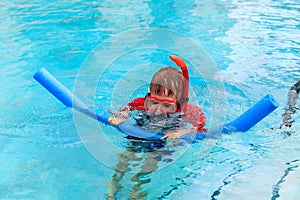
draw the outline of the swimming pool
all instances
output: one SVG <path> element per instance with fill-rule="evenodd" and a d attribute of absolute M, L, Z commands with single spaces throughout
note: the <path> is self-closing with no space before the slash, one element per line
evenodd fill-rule
<path fill-rule="evenodd" d="M 1 76 L 0 89 L 1 114 L 0 133 L 1 164 L 0 173 L 0 198 L 8 199 L 105 199 L 115 172 L 113 168 L 121 161 L 122 171 L 114 177 L 124 175 L 119 183 L 120 189 L 116 195 L 117 199 L 128 199 L 133 190 L 146 199 L 297 199 L 299 195 L 300 175 L 299 122 L 294 123 L 292 136 L 285 138 L 280 130 L 270 130 L 280 125 L 289 87 L 299 78 L 300 35 L 299 31 L 300 7 L 298 1 L 206 1 L 145 1 L 141 2 L 125 1 L 120 2 L 98 1 L 21 1 L 15 0 L 1 3 L 1 26 L 0 33 L 1 49 L 0 72 Z M 192 101 L 198 101 L 210 120 L 214 119 L 216 123 L 232 120 L 267 93 L 272 94 L 282 106 L 248 132 L 224 136 L 220 138 L 200 141 L 191 145 L 186 144 L 176 147 L 167 147 L 161 150 L 164 159 L 156 163 L 153 154 L 125 152 L 126 141 L 118 131 L 102 125 L 95 132 L 93 121 L 73 112 L 56 100 L 31 78 L 40 67 L 45 67 L 70 89 L 74 89 L 80 98 L 100 112 L 120 106 L 128 98 L 144 94 L 148 77 L 158 65 L 171 64 L 167 57 L 171 50 L 182 46 L 184 56 L 193 64 L 206 53 L 208 65 L 216 69 L 206 81 L 199 81 L 198 76 L 205 74 L 207 68 L 196 65 L 191 66 Z M 94 72 L 104 66 L 92 65 L 94 61 L 87 58 L 93 49 L 110 49 L 112 54 L 121 50 L 114 60 L 109 62 L 105 72 L 100 77 Z M 161 37 L 149 35 L 149 31 L 154 29 L 173 31 L 176 36 L 168 48 L 159 48 L 170 38 L 162 37 L 161 41 L 154 40 Z M 135 49 L 126 49 L 128 41 L 120 40 L 120 36 L 128 33 L 128 38 L 137 40 Z M 193 40 L 196 46 L 175 40 L 179 37 Z M 137 174 L 143 164 L 148 169 L 143 173 Z M 104 133 L 100 139 L 95 139 L 99 132 Z M 124 91 L 122 85 L 135 90 Z M 134 65 L 135 72 L 128 70 Z M 128 160 L 130 171 L 125 167 Z M 129 159 L 121 159 L 123 154 Z M 95 87 L 92 91 L 85 88 Z"/>

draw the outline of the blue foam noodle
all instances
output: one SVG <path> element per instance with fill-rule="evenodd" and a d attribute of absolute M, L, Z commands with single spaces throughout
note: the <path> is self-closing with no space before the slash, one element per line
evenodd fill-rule
<path fill-rule="evenodd" d="M 224 131 L 222 132 L 231 131 L 245 132 L 247 131 L 254 126 L 260 121 L 270 114 L 271 113 L 276 109 L 277 109 L 279 105 L 275 98 L 269 94 L 268 94 L 264 97 L 258 102 L 251 107 L 235 120 L 229 123 L 224 125 Z"/>
<path fill-rule="evenodd" d="M 247 131 L 275 110 L 279 106 L 276 100 L 269 94 L 268 94 L 241 115 L 236 119 L 229 123 L 206 132 L 187 134 L 189 135 L 182 136 L 182 138 L 190 140 L 195 139 L 199 140 L 203 139 L 207 137 L 212 137 L 221 133 L 242 132 Z M 46 70 L 46 69 L 42 68 L 32 76 L 36 80 L 53 95 L 66 106 L 73 108 L 103 123 L 108 124 L 108 118 L 104 116 L 97 114 L 93 111 L 83 102 L 70 91 L 52 75 Z M 150 132 L 142 129 L 127 122 L 123 122 L 115 128 L 130 136 L 141 138 L 149 140 L 160 140 L 163 135 Z"/>
<path fill-rule="evenodd" d="M 127 122 L 124 122 L 117 126 L 118 129 L 123 132 L 129 135 L 134 137 L 143 138 L 149 140 L 160 140 L 163 135 L 164 134 L 158 134 L 151 132 L 145 130 L 139 127 L 133 125 Z"/>
<path fill-rule="evenodd" d="M 79 109 L 83 110 L 88 109 L 88 106 L 79 99 L 61 83 L 52 75 L 46 70 L 46 69 L 42 68 L 37 72 L 33 76 L 36 81 L 37 81 L 44 87 L 60 101 L 66 106 L 68 107 L 72 107 L 76 109 Z"/>

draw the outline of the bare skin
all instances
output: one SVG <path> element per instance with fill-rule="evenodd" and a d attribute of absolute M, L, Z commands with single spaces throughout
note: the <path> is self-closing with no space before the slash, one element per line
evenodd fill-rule
<path fill-rule="evenodd" d="M 183 129 L 176 131 L 169 132 L 164 135 L 161 139 L 165 139 L 170 140 L 182 137 L 182 136 L 192 133 L 196 133 L 197 131 L 197 127 L 193 127 L 190 129 Z"/>

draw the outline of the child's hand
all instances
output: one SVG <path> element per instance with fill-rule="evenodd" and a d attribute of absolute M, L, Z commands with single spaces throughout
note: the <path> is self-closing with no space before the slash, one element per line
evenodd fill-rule
<path fill-rule="evenodd" d="M 117 126 L 123 122 L 126 121 L 126 118 L 118 117 L 109 117 L 108 120 L 109 123 L 115 126 Z"/>
<path fill-rule="evenodd" d="M 166 134 L 161 138 L 162 140 L 165 139 L 170 140 L 178 138 L 181 138 L 179 137 L 183 134 L 182 131 L 184 130 L 178 130 L 180 131 L 171 132 Z"/>
<path fill-rule="evenodd" d="M 183 129 L 176 131 L 170 132 L 164 135 L 161 139 L 165 139 L 170 140 L 174 139 L 179 138 L 184 135 L 191 133 L 193 133 L 197 132 L 197 127 L 193 127 L 190 129 Z"/>
<path fill-rule="evenodd" d="M 113 112 L 109 111 L 109 113 L 113 115 L 113 117 L 109 117 L 108 120 L 109 123 L 115 126 L 117 126 L 123 122 L 126 121 L 127 118 L 130 117 L 130 114 L 128 110 L 123 110 L 125 111 L 121 111 L 118 113 Z"/>

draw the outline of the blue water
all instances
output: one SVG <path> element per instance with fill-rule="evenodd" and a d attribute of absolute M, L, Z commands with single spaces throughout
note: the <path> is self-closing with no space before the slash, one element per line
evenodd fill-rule
<path fill-rule="evenodd" d="M 296 120 L 290 137 L 285 137 L 279 128 L 287 99 L 287 93 L 291 85 L 300 78 L 300 5 L 297 0 L 281 1 L 183 1 L 83 1 L 23 1 L 13 0 L 0 2 L 0 56 L 0 101 L 1 105 L 0 120 L 0 199 L 106 199 L 116 168 L 125 173 L 117 185 L 124 187 L 114 196 L 118 199 L 158 199 L 299 199 L 300 175 L 300 138 L 298 114 L 294 116 Z M 121 133 L 110 127 L 104 126 L 66 107 L 56 100 L 37 83 L 31 77 L 39 68 L 44 67 L 98 112 L 105 114 L 107 109 L 115 109 L 135 97 L 145 94 L 151 74 L 160 66 L 172 65 L 167 56 L 171 53 L 177 53 L 187 59 L 190 66 L 191 86 L 191 101 L 199 103 L 208 118 L 209 127 L 232 120 L 268 93 L 272 94 L 278 101 L 281 107 L 249 131 L 188 144 L 164 147 L 154 154 L 127 150 L 130 146 Z M 162 156 L 159 162 L 154 158 L 158 154 Z M 91 52 L 98 55 L 96 60 Z"/>

